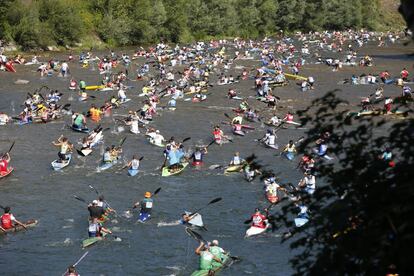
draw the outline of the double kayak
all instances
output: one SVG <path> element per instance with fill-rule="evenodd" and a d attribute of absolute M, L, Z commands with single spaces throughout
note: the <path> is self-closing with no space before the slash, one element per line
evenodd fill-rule
<path fill-rule="evenodd" d="M 111 167 L 117 163 L 117 160 L 115 160 L 111 162 L 102 162 L 100 166 L 98 167 L 98 171 L 102 171 L 110 169 Z"/>
<path fill-rule="evenodd" d="M 21 226 L 22 225 L 16 225 L 11 228 L 6 230 L 6 233 L 9 233 L 18 232 L 26 229 Z M 38 221 L 33 219 L 32 219 L 25 222 L 24 223 L 26 227 L 27 228 L 31 228 L 35 227 L 38 223 Z M 6 234 L 2 231 L 0 231 L 0 235 L 2 234 Z"/>
<path fill-rule="evenodd" d="M 6 177 L 11 174 L 14 169 L 15 168 L 9 167 L 7 171 L 5 172 L 0 172 L 0 179 L 1 179 L 5 177 Z"/>
<path fill-rule="evenodd" d="M 210 270 L 197 270 L 192 273 L 191 276 L 202 276 L 215 275 L 222 269 L 230 265 L 233 261 L 230 255 L 229 254 L 223 255 L 222 262 L 223 263 L 213 262 L 212 267 Z"/>
<path fill-rule="evenodd" d="M 71 154 L 68 154 L 66 160 L 58 160 L 60 159 L 55 160 L 52 162 L 51 163 L 52 168 L 56 171 L 60 170 L 66 167 L 70 164 L 72 156 Z"/>
<path fill-rule="evenodd" d="M 90 246 L 98 242 L 103 240 L 107 234 L 107 233 L 103 232 L 105 233 L 102 233 L 102 236 L 98 237 L 90 237 L 82 241 L 82 248 L 85 248 Z"/>
<path fill-rule="evenodd" d="M 165 177 L 166 177 L 179 174 L 187 167 L 189 163 L 187 162 L 183 162 L 185 163 L 181 163 L 179 168 L 174 170 L 169 169 L 168 166 L 163 167 L 162 170 L 162 176 Z"/>

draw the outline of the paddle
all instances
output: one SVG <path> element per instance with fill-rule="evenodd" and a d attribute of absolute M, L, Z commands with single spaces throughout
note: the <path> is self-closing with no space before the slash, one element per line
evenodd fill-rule
<path fill-rule="evenodd" d="M 15 144 L 15 142 L 14 140 L 11 146 L 7 152 L 5 153 L 10 153 L 13 148 Z"/>
<path fill-rule="evenodd" d="M 82 198 L 76 195 L 74 195 L 74 198 L 78 200 L 87 204 L 88 204 L 88 202 Z"/>
<path fill-rule="evenodd" d="M 124 137 L 121 141 L 118 147 L 121 148 L 119 147 L 123 147 L 122 146 L 127 138 L 128 137 Z"/>
<path fill-rule="evenodd" d="M 74 267 L 75 267 L 88 255 L 89 251 L 87 251 L 78 259 L 79 260 L 72 265 Z M 64 276 L 67 274 L 68 270 L 67 270 L 61 275 Z"/>
<path fill-rule="evenodd" d="M 198 209 L 189 215 L 190 216 L 194 215 L 196 213 L 212 204 L 213 204 L 222 200 L 222 199 L 223 198 L 220 197 L 216 198 L 212 200 L 206 205 Z"/>
<path fill-rule="evenodd" d="M 216 140 L 212 140 L 205 148 L 207 149 L 209 147 L 216 142 L 214 141 Z"/>

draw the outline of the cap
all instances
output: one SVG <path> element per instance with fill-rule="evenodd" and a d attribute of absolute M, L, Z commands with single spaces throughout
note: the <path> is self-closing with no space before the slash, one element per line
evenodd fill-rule
<path fill-rule="evenodd" d="M 210 243 L 213 245 L 218 246 L 219 244 L 218 240 L 214 240 Z"/>
<path fill-rule="evenodd" d="M 92 204 L 93 204 L 97 205 L 98 203 L 98 201 L 97 200 L 93 200 Z"/>
<path fill-rule="evenodd" d="M 147 198 L 150 198 L 151 197 L 151 193 L 149 192 L 145 192 L 145 195 L 143 195 Z"/>

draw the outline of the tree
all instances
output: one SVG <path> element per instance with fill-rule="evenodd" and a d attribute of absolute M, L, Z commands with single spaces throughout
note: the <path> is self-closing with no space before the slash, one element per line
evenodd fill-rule
<path fill-rule="evenodd" d="M 291 260 L 297 275 L 385 275 L 388 269 L 394 266 L 401 275 L 409 275 L 412 270 L 411 252 L 414 241 L 414 223 L 411 217 L 414 211 L 414 187 L 412 183 L 414 176 L 414 146 L 412 142 L 414 127 L 414 120 L 410 119 L 394 121 L 389 116 L 386 120 L 373 117 L 363 118 L 353 118 L 348 116 L 348 111 L 340 108 L 346 103 L 336 96 L 336 90 L 314 101 L 310 107 L 302 111 L 300 115 L 313 114 L 307 116 L 303 123 L 311 123 L 312 127 L 307 133 L 308 137 L 301 147 L 302 152 L 310 152 L 315 145 L 314 141 L 325 131 L 332 132 L 329 141 L 330 155 L 335 156 L 335 163 L 318 160 L 317 172 L 324 180 L 325 184 L 320 186 L 312 196 L 302 195 L 301 201 L 308 206 L 311 212 L 311 219 L 304 227 L 292 229 L 292 248 L 300 249 L 300 253 Z M 293 203 L 289 203 L 282 207 L 283 213 L 278 215 L 277 219 L 288 227 L 292 226 L 292 219 L 298 211 Z M 393 162 L 381 160 L 379 156 L 384 147 L 391 148 L 394 157 Z M 413 111 L 410 106 L 400 104 L 399 109 L 405 109 L 410 115 Z"/>

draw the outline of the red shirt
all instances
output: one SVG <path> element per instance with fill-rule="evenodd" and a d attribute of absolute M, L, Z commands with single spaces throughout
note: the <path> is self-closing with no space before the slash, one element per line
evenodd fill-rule
<path fill-rule="evenodd" d="M 254 214 L 252 217 L 252 226 L 260 228 L 266 228 L 266 222 L 265 224 L 266 217 L 264 215 L 260 214 Z"/>
<path fill-rule="evenodd" d="M 0 160 L 0 172 L 7 172 L 8 163 L 7 160 Z"/>
<path fill-rule="evenodd" d="M 6 213 L 8 214 L 3 214 L 0 219 L 1 220 L 1 224 L 2 228 L 7 229 L 9 229 L 13 227 L 12 222 L 11 214 L 10 214 Z"/>

